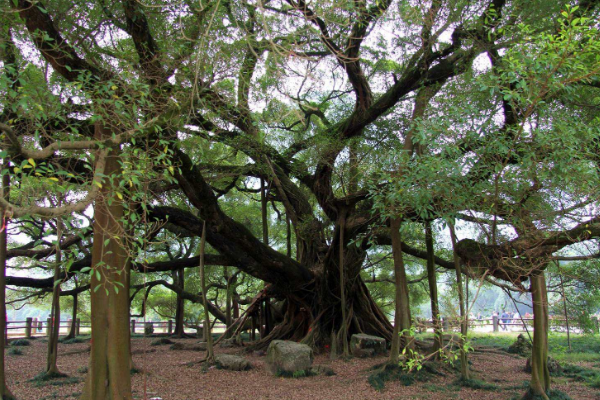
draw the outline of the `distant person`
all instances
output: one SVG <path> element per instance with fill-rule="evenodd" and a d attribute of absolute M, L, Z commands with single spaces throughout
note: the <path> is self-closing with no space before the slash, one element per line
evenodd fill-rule
<path fill-rule="evenodd" d="M 501 323 L 502 330 L 506 331 L 507 329 L 507 324 L 509 320 L 509 314 L 505 311 L 504 310 L 502 314 L 500 317 L 502 324 Z"/>
<path fill-rule="evenodd" d="M 517 323 L 522 322 L 521 320 L 520 322 L 520 315 L 517 310 L 513 315 L 513 321 Z"/>

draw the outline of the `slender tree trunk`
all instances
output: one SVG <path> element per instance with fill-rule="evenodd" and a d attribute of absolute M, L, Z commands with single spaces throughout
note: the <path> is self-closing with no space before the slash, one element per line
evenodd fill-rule
<path fill-rule="evenodd" d="M 434 332 L 432 352 L 439 352 L 443 347 L 442 328 L 440 323 L 439 308 L 436 273 L 434 259 L 434 244 L 431 223 L 428 219 L 425 223 L 425 235 L 427 254 L 427 269 L 430 294 L 433 329 Z"/>
<path fill-rule="evenodd" d="M 268 221 L 268 217 L 267 186 L 265 181 L 261 177 L 261 206 L 262 226 L 263 242 L 266 246 L 269 244 Z M 271 331 L 272 328 L 271 325 L 270 299 L 267 297 L 265 300 L 263 317 L 264 319 L 264 329 L 262 333 L 263 336 L 267 336 Z"/>
<path fill-rule="evenodd" d="M 564 311 L 566 327 L 567 329 L 567 338 L 568 348 L 570 352 L 572 349 L 571 345 L 570 332 L 570 328 L 568 311 L 565 293 L 563 277 L 561 272 L 559 269 L 559 275 L 561 287 L 561 291 Z M 557 263 L 558 265 L 558 260 Z"/>
<path fill-rule="evenodd" d="M 232 302 L 231 283 L 228 268 L 225 266 L 224 273 L 226 281 L 226 334 L 226 338 L 229 338 L 233 335 L 230 329 L 232 322 Z"/>
<path fill-rule="evenodd" d="M 286 212 L 286 255 L 291 258 L 292 254 L 291 237 L 291 225 L 289 217 Z"/>
<path fill-rule="evenodd" d="M 237 297 L 237 295 L 234 287 L 233 298 L 233 317 L 236 321 L 239 317 L 240 319 L 240 312 L 239 303 Z"/>
<path fill-rule="evenodd" d="M 6 317 L 5 290 L 6 280 L 5 276 L 6 270 L 7 248 L 7 235 L 8 219 L 3 209 L 0 209 L 0 331 L 1 335 L 0 340 L 0 399 L 5 400 L 14 399 L 13 395 L 7 386 L 5 372 L 5 348 L 7 343 L 5 338 L 6 326 Z M 8 162 L 5 160 L 3 164 L 4 175 L 2 177 L 2 195 L 4 199 L 8 200 L 9 196 L 9 191 L 10 179 L 8 173 Z"/>
<path fill-rule="evenodd" d="M 345 271 L 344 254 L 345 244 L 344 240 L 346 216 L 346 210 L 340 211 L 339 234 L 339 273 L 340 293 L 342 317 L 342 321 L 340 329 L 340 334 L 342 345 L 343 356 L 347 357 L 350 355 L 348 339 L 348 328 L 349 322 L 347 319 L 346 296 L 346 288 Z"/>
<path fill-rule="evenodd" d="M 58 342 L 60 329 L 60 295 L 61 291 L 60 284 L 60 271 L 62 259 L 62 252 L 60 245 L 63 227 L 62 226 L 62 217 L 59 217 L 56 222 L 57 234 L 57 239 L 54 272 L 54 282 L 50 320 L 52 324 L 48 341 L 47 361 L 46 372 L 47 375 L 61 375 L 57 365 Z M 58 205 L 61 205 L 60 198 Z"/>
<path fill-rule="evenodd" d="M 204 258 L 205 254 L 206 232 L 206 222 L 203 223 L 202 235 L 199 248 L 200 266 L 200 272 L 202 297 L 204 312 L 204 328 L 203 330 L 206 338 L 207 348 L 207 362 L 211 363 L 214 362 L 214 352 L 210 321 L 210 314 L 208 310 L 208 305 L 206 287 Z"/>
<path fill-rule="evenodd" d="M 529 391 L 525 394 L 524 399 L 532 399 L 536 397 L 548 400 L 548 392 L 550 388 L 550 378 L 547 361 L 548 359 L 548 312 L 547 289 L 544 271 L 537 271 L 530 278 L 533 304 L 534 322 L 534 332 L 531 362 L 532 374 Z"/>
<path fill-rule="evenodd" d="M 179 337 L 185 337 L 184 326 L 184 318 L 185 306 L 183 297 L 178 292 L 176 300 L 177 303 L 176 306 L 175 325 L 174 336 Z M 184 269 L 178 269 L 175 274 L 176 280 L 177 280 L 176 284 L 183 290 L 185 288 L 185 284 Z"/>
<path fill-rule="evenodd" d="M 395 306 L 394 329 L 390 354 L 390 363 L 398 364 L 400 351 L 401 347 L 406 347 L 411 343 L 411 339 L 409 331 L 411 327 L 411 321 L 410 306 L 408 292 L 408 284 L 403 256 L 400 229 L 402 221 L 398 218 L 392 218 L 390 225 L 392 244 L 392 250 L 394 262 L 395 288 Z"/>
<path fill-rule="evenodd" d="M 456 250 L 457 239 L 455 233 L 454 224 L 449 224 L 451 238 L 453 250 L 453 256 L 457 281 L 458 294 L 459 298 L 459 304 L 461 324 L 460 352 L 461 370 L 461 377 L 466 380 L 470 378 L 467 353 L 465 348 L 465 344 L 468 334 L 468 316 L 466 315 L 464 294 L 462 280 L 462 269 L 460 259 Z"/>
<path fill-rule="evenodd" d="M 124 231 L 122 221 L 124 210 L 122 202 L 114 193 L 110 180 L 104 180 L 100 193 L 100 197 L 96 199 L 94 210 L 94 231 L 92 253 L 92 266 L 94 270 L 91 281 L 91 315 L 92 335 L 89 370 L 82 395 L 82 400 L 132 400 L 130 369 L 129 298 L 129 264 L 126 250 L 123 246 Z M 118 153 L 120 149 L 114 148 L 105 159 L 105 174 L 116 179 L 121 176 L 121 167 Z M 101 140 L 111 135 L 110 131 L 99 122 L 96 126 L 96 139 Z"/>
<path fill-rule="evenodd" d="M 68 334 L 65 339 L 71 339 L 76 337 L 77 316 L 78 300 L 78 294 L 75 294 L 72 296 L 73 300 L 72 315 L 72 319 L 70 329 Z"/>

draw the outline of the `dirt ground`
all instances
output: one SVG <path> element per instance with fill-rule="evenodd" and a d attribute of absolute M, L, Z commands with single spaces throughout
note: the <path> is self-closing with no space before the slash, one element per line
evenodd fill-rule
<path fill-rule="evenodd" d="M 499 386 L 496 390 L 476 390 L 468 388 L 460 388 L 452 384 L 456 376 L 437 377 L 430 382 L 418 382 L 410 386 L 404 386 L 399 382 L 388 382 L 383 392 L 375 391 L 367 381 L 370 366 L 383 362 L 386 358 L 340 360 L 332 361 L 325 355 L 315 357 L 315 364 L 329 365 L 335 370 L 336 376 L 318 376 L 295 379 L 274 377 L 265 369 L 265 357 L 243 353 L 254 366 L 250 371 L 236 372 L 214 369 L 203 370 L 199 365 L 187 366 L 186 363 L 201 359 L 205 354 L 191 351 L 171 351 L 168 346 L 150 346 L 154 338 L 140 338 L 133 340 L 134 360 L 139 369 L 148 373 L 136 373 L 132 377 L 135 399 L 189 400 L 226 399 L 450 399 L 510 399 L 525 392 L 523 385 L 530 377 L 523 370 L 525 359 L 498 351 L 476 351 L 471 354 L 472 370 L 476 371 L 476 377 Z M 19 400 L 57 399 L 77 398 L 81 391 L 89 354 L 86 350 L 88 343 L 70 344 L 59 344 L 59 369 L 70 376 L 71 384 L 38 386 L 38 382 L 28 381 L 44 369 L 47 343 L 39 339 L 31 342 L 31 346 L 21 347 L 23 355 L 7 355 L 7 383 Z M 554 378 L 553 386 L 577 400 L 600 399 L 600 391 L 565 378 Z M 216 352 L 242 353 L 242 349 L 224 349 L 218 348 Z M 197 339 L 184 339 L 188 343 L 195 343 Z"/>

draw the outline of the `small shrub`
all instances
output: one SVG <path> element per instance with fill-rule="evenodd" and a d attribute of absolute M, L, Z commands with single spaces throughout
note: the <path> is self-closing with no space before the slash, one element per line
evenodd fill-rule
<path fill-rule="evenodd" d="M 86 366 L 82 367 L 79 367 L 77 370 L 78 373 L 84 374 L 88 373 L 88 367 Z"/>
<path fill-rule="evenodd" d="M 594 387 L 592 388 L 600 389 L 600 377 L 597 377 L 589 382 L 589 386 Z"/>
<path fill-rule="evenodd" d="M 151 342 L 151 345 L 154 346 L 166 345 L 170 345 L 174 344 L 174 342 L 167 338 L 161 338 Z"/>
<path fill-rule="evenodd" d="M 61 343 L 64 344 L 74 344 L 85 343 L 89 341 L 89 338 L 75 337 L 74 338 L 64 339 L 64 338 L 58 341 Z"/>
<path fill-rule="evenodd" d="M 21 349 L 17 348 L 9 348 L 7 352 L 8 355 L 13 355 L 17 356 L 19 355 L 23 355 L 23 351 Z"/>
<path fill-rule="evenodd" d="M 279 370 L 274 374 L 278 377 L 291 378 L 301 378 L 308 377 L 316 375 L 315 373 L 310 370 L 299 370 L 292 373 L 287 371 Z"/>
<path fill-rule="evenodd" d="M 31 344 L 29 340 L 25 339 L 18 339 L 16 340 L 15 340 L 10 343 L 10 346 L 17 347 L 30 346 Z"/>

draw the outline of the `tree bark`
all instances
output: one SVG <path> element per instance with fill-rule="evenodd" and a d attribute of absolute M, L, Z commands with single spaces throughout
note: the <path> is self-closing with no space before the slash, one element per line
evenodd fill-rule
<path fill-rule="evenodd" d="M 109 180 L 104 180 L 100 198 L 96 200 L 94 211 L 94 235 L 92 251 L 92 264 L 94 271 L 91 281 L 91 316 L 92 334 L 89 370 L 82 395 L 83 400 L 132 400 L 130 369 L 129 300 L 129 264 L 126 250 L 123 246 L 124 232 L 122 221 L 124 210 L 122 202 L 115 194 Z M 105 174 L 116 180 L 121 176 L 121 166 L 118 153 L 119 149 L 115 147 L 106 158 Z M 95 128 L 95 137 L 99 140 L 110 136 L 111 132 L 98 121 Z"/>
<path fill-rule="evenodd" d="M 232 313 L 232 305 L 231 278 L 228 272 L 229 272 L 227 267 L 225 267 L 224 274 L 226 282 L 226 338 L 230 338 L 232 334 L 231 330 L 229 329 L 231 326 L 233 318 Z"/>
<path fill-rule="evenodd" d="M 74 293 L 73 296 L 72 319 L 69 333 L 66 337 L 66 339 L 71 339 L 76 337 L 77 335 L 77 324 L 78 300 L 78 293 Z"/>
<path fill-rule="evenodd" d="M 550 388 L 550 376 L 547 363 L 548 357 L 548 308 L 547 289 L 544 271 L 538 271 L 531 275 L 531 288 L 533 304 L 534 322 L 534 332 L 531 362 L 532 374 L 529 391 L 525 394 L 524 399 L 542 398 L 548 400 L 548 392 Z"/>
<path fill-rule="evenodd" d="M 62 217 L 59 217 L 56 222 L 57 234 L 57 239 L 54 270 L 54 284 L 52 297 L 51 312 L 50 320 L 52 324 L 48 341 L 47 363 L 46 370 L 46 374 L 50 376 L 55 375 L 61 375 L 57 365 L 58 342 L 60 329 L 60 294 L 61 290 L 60 285 L 60 271 L 62 259 L 62 249 L 59 247 L 62 239 Z M 60 198 L 58 204 L 60 207 Z"/>
<path fill-rule="evenodd" d="M 180 293 L 177 293 L 176 303 L 175 327 L 174 336 L 179 337 L 185 337 L 184 326 L 184 316 L 185 306 L 184 301 L 185 301 Z M 185 290 L 185 283 L 184 270 L 185 269 L 181 268 L 176 271 L 175 275 L 176 279 L 176 285 L 180 287 L 183 290 Z"/>
<path fill-rule="evenodd" d="M 15 399 L 13 395 L 6 384 L 5 367 L 5 352 L 6 342 L 5 337 L 7 316 L 6 312 L 5 295 L 5 279 L 7 252 L 7 235 L 8 219 L 5 213 L 5 210 L 0 208 L 0 336 L 0 398 L 3 400 Z M 10 179 L 8 173 L 8 162 L 5 160 L 2 167 L 4 174 L 2 177 L 2 195 L 5 200 L 8 200 L 9 194 Z"/>
<path fill-rule="evenodd" d="M 345 269 L 344 256 L 344 250 L 345 246 L 344 237 L 346 226 L 346 210 L 342 210 L 340 213 L 339 230 L 339 272 L 340 292 L 342 319 L 340 331 L 340 335 L 342 342 L 343 357 L 349 357 L 350 353 L 348 339 L 348 326 L 349 322 L 347 318 L 346 291 Z"/>
<path fill-rule="evenodd" d="M 214 362 L 214 353 L 212 336 L 211 332 L 210 315 L 208 310 L 207 299 L 204 258 L 206 238 L 206 222 L 203 223 L 202 235 L 199 247 L 200 265 L 200 270 L 201 286 L 204 311 L 204 318 L 203 331 L 206 339 L 207 347 L 207 362 L 211 363 Z"/>
<path fill-rule="evenodd" d="M 408 286 L 402 249 L 400 229 L 402 221 L 398 218 L 392 218 L 390 225 L 392 244 L 392 250 L 394 262 L 395 288 L 395 307 L 394 330 L 390 354 L 390 362 L 396 364 L 399 360 L 400 348 L 408 346 L 411 340 L 409 331 L 411 326 L 411 319 Z"/>
<path fill-rule="evenodd" d="M 439 352 L 443 347 L 442 328 L 440 322 L 439 304 L 438 299 L 436 274 L 434 258 L 434 244 L 433 235 L 431 227 L 431 223 L 428 219 L 425 223 L 425 237 L 427 253 L 427 270 L 431 304 L 432 320 L 434 335 L 433 340 L 434 338 L 433 346 L 431 350 L 433 352 Z M 437 354 L 435 358 L 439 357 Z"/>
<path fill-rule="evenodd" d="M 462 279 L 461 261 L 456 250 L 457 239 L 455 233 L 454 224 L 449 223 L 450 232 L 453 250 L 453 257 L 454 259 L 459 301 L 461 327 L 460 350 L 461 372 L 461 376 L 464 380 L 469 379 L 470 376 L 467 353 L 465 347 L 465 343 L 467 339 L 468 331 L 468 316 L 465 307 L 465 303 Z"/>

